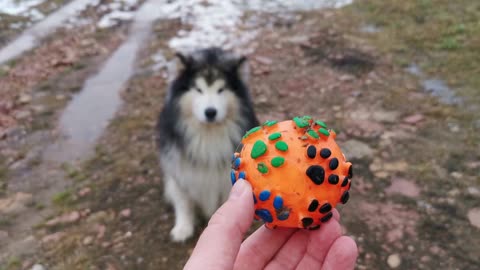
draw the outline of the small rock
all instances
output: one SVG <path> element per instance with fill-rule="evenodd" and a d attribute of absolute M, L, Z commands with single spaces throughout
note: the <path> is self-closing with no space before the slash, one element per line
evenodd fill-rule
<path fill-rule="evenodd" d="M 474 208 L 469 210 L 467 215 L 470 222 L 473 226 L 478 228 L 479 230 L 480 228 L 480 208 Z"/>
<path fill-rule="evenodd" d="M 82 188 L 78 193 L 79 196 L 82 197 L 86 196 L 87 195 L 91 192 L 91 188 L 89 187 L 84 187 L 86 188 Z"/>
<path fill-rule="evenodd" d="M 112 264 L 111 263 L 107 263 L 107 265 L 106 270 L 117 270 L 118 268 Z"/>
<path fill-rule="evenodd" d="M 463 174 L 459 172 L 455 172 L 457 171 L 450 173 L 450 177 L 451 176 L 456 179 L 459 180 L 457 179 L 461 179 L 463 178 Z"/>
<path fill-rule="evenodd" d="M 46 111 L 46 106 L 44 105 L 35 105 L 31 106 L 32 110 L 37 114 L 40 114 Z"/>
<path fill-rule="evenodd" d="M 403 119 L 403 122 L 409 124 L 416 124 L 420 122 L 424 119 L 424 115 L 422 114 L 416 114 L 408 116 Z"/>
<path fill-rule="evenodd" d="M 442 251 L 440 247 L 436 245 L 434 245 L 429 248 L 431 249 L 429 249 L 432 254 L 436 255 L 440 253 Z"/>
<path fill-rule="evenodd" d="M 466 167 L 470 169 L 475 169 L 480 168 L 480 161 L 471 161 L 473 162 L 468 162 L 466 163 Z"/>
<path fill-rule="evenodd" d="M 46 270 L 46 269 L 43 265 L 39 264 L 35 264 L 31 269 L 32 270 Z"/>
<path fill-rule="evenodd" d="M 108 213 L 104 211 L 100 211 L 93 213 L 87 218 L 86 222 L 89 223 L 98 223 L 106 221 L 109 217 Z"/>
<path fill-rule="evenodd" d="M 95 229 L 97 233 L 97 238 L 100 239 L 104 237 L 106 230 L 106 226 L 104 225 L 97 225 Z"/>
<path fill-rule="evenodd" d="M 285 41 L 289 42 L 290 43 L 302 45 L 308 45 L 310 40 L 309 36 L 303 35 L 299 35 L 301 36 L 295 36 L 286 38 Z"/>
<path fill-rule="evenodd" d="M 4 242 L 9 236 L 8 232 L 0 230 L 0 242 Z"/>
<path fill-rule="evenodd" d="M 420 261 L 426 263 L 424 262 L 429 262 L 431 259 L 431 257 L 426 255 L 425 255 L 421 257 L 420 260 Z"/>
<path fill-rule="evenodd" d="M 20 212 L 26 209 L 27 206 L 32 204 L 33 202 L 33 198 L 32 194 L 20 192 L 18 192 L 12 196 L 5 199 L 0 199 L 0 213 L 5 214 L 15 214 Z"/>
<path fill-rule="evenodd" d="M 343 82 L 349 82 L 354 80 L 355 78 L 354 76 L 346 74 L 347 75 L 344 75 L 340 76 L 339 80 Z"/>
<path fill-rule="evenodd" d="M 448 123 L 448 126 L 451 132 L 456 133 L 460 132 L 461 129 L 459 125 L 455 123 Z"/>
<path fill-rule="evenodd" d="M 80 214 L 82 218 L 87 217 L 91 212 L 92 211 L 88 208 L 85 209 L 80 211 Z"/>
<path fill-rule="evenodd" d="M 29 118 L 31 115 L 30 111 L 26 110 L 22 110 L 18 111 L 14 113 L 14 117 L 19 120 L 23 120 Z"/>
<path fill-rule="evenodd" d="M 479 189 L 475 187 L 468 187 L 467 189 L 467 193 L 470 195 L 477 197 L 479 197 L 480 195 L 480 189 Z"/>
<path fill-rule="evenodd" d="M 405 161 L 395 161 L 397 162 L 388 163 L 386 164 L 385 169 L 388 171 L 392 171 L 399 172 L 406 171 L 408 168 L 408 163 Z"/>
<path fill-rule="evenodd" d="M 261 64 L 266 65 L 271 65 L 273 62 L 273 60 L 267 57 L 261 56 L 257 56 L 253 58 L 256 59 L 254 60 Z"/>
<path fill-rule="evenodd" d="M 344 150 L 345 156 L 349 159 L 360 159 L 374 155 L 373 154 L 373 149 L 368 145 L 367 144 L 357 140 L 347 140 L 343 145 L 342 149 Z"/>
<path fill-rule="evenodd" d="M 120 212 L 120 216 L 124 218 L 129 218 L 131 215 L 131 209 L 127 208 L 128 209 L 125 209 L 121 211 Z"/>
<path fill-rule="evenodd" d="M 413 182 L 405 179 L 397 178 L 392 180 L 392 184 L 389 187 L 385 189 L 386 194 L 399 194 L 403 195 L 407 197 L 414 198 L 418 197 L 420 193 L 420 188 Z"/>
<path fill-rule="evenodd" d="M 123 242 L 118 242 L 120 243 L 116 243 L 113 247 L 113 249 L 118 251 L 119 250 L 123 249 L 125 245 Z"/>
<path fill-rule="evenodd" d="M 374 174 L 375 177 L 378 178 L 384 179 L 390 176 L 390 173 L 386 171 L 375 171 Z"/>
<path fill-rule="evenodd" d="M 18 102 L 21 104 L 27 104 L 31 102 L 32 98 L 32 96 L 27 94 L 21 94 L 19 98 L 18 97 Z"/>
<path fill-rule="evenodd" d="M 387 123 L 396 123 L 398 120 L 400 114 L 398 112 L 394 111 L 374 111 L 371 116 L 375 121 Z"/>
<path fill-rule="evenodd" d="M 74 211 L 69 213 L 63 214 L 63 215 L 50 220 L 45 224 L 48 226 L 55 226 L 61 224 L 68 224 L 73 223 L 79 220 L 81 216 L 79 212 L 78 211 Z"/>
<path fill-rule="evenodd" d="M 401 263 L 401 259 L 399 254 L 392 254 L 387 257 L 387 262 L 389 266 L 389 267 L 393 269 L 399 267 Z"/>
<path fill-rule="evenodd" d="M 61 100 L 65 100 L 66 98 L 66 96 L 62 94 L 59 94 L 55 96 L 55 99 L 61 101 Z"/>
<path fill-rule="evenodd" d="M 460 195 L 460 190 L 456 188 L 455 188 L 451 190 L 446 193 L 451 197 L 455 197 L 459 195 Z"/>
<path fill-rule="evenodd" d="M 57 232 L 52 234 L 44 236 L 41 241 L 42 243 L 46 244 L 54 242 L 57 242 L 66 235 L 64 232 Z"/>
<path fill-rule="evenodd" d="M 84 238 L 82 242 L 83 242 L 83 244 L 87 246 L 88 245 L 92 244 L 94 239 L 92 236 L 88 236 Z"/>
<path fill-rule="evenodd" d="M 400 228 L 394 228 L 390 230 L 389 230 L 386 235 L 387 242 L 392 243 L 403 240 L 404 235 L 403 230 Z"/>

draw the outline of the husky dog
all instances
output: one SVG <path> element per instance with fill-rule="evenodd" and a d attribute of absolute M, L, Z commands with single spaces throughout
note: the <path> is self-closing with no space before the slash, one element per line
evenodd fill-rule
<path fill-rule="evenodd" d="M 247 58 L 237 56 L 218 48 L 207 48 L 187 55 L 177 54 L 182 64 L 183 68 L 169 86 L 164 106 L 157 123 L 157 142 L 161 167 L 164 174 L 165 196 L 173 206 L 176 218 L 174 227 L 169 234 L 174 242 L 184 241 L 193 235 L 195 223 L 195 210 L 199 208 L 205 218 L 209 218 L 227 198 L 230 187 L 229 174 L 231 167 L 231 157 L 246 131 L 258 125 L 258 121 L 253 108 L 249 91 L 241 75 L 241 67 Z"/>

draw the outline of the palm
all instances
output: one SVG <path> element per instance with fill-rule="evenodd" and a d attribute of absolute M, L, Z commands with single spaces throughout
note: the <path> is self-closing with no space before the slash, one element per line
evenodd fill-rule
<path fill-rule="evenodd" d="M 236 260 L 234 269 L 353 269 L 355 261 L 357 249 L 354 241 L 350 238 L 342 236 L 341 228 L 338 222 L 339 216 L 335 210 L 334 219 L 324 225 L 318 230 L 312 231 L 289 229 L 280 229 L 270 230 L 264 227 L 259 229 L 247 239 L 242 244 Z"/>

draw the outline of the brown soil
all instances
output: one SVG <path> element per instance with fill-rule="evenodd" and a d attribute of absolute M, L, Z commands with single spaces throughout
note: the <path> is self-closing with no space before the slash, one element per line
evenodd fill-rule
<path fill-rule="evenodd" d="M 479 205 L 478 152 L 475 148 L 479 132 L 470 126 L 471 114 L 462 108 L 443 104 L 423 91 L 417 78 L 407 73 L 393 60 L 394 56 L 388 51 L 382 51 L 369 41 L 369 34 L 335 23 L 344 10 L 304 13 L 298 20 L 277 24 L 271 29 L 265 29 L 256 41 L 259 46 L 253 55 L 249 56 L 252 74 L 250 84 L 260 120 L 284 119 L 306 114 L 322 119 L 338 132 L 338 144 L 347 146 L 346 154 L 355 165 L 350 202 L 339 209 L 346 233 L 355 239 L 360 249 L 357 269 L 387 269 L 390 255 L 401 259 L 400 269 L 474 269 L 479 265 L 480 231 L 469 222 L 467 212 Z M 196 238 L 180 245 L 170 242 L 168 233 L 172 226 L 173 213 L 162 197 L 162 182 L 154 149 L 153 128 L 165 94 L 166 83 L 161 71 L 147 71 L 151 56 L 160 48 L 166 51 L 167 59 L 173 55 L 165 43 L 179 27 L 178 21 L 162 21 L 157 24 L 151 41 L 139 60 L 142 69 L 129 83 L 122 95 L 125 103 L 98 143 L 94 156 L 83 164 L 65 169 L 72 181 L 67 195 L 57 197 L 56 215 L 62 218 L 37 225 L 34 236 L 42 245 L 30 259 L 19 255 L 16 264 L 5 260 L 3 269 L 13 269 L 11 265 L 26 269 L 34 263 L 40 263 L 51 269 L 181 269 L 192 249 Z M 14 224 L 3 224 L 0 218 L 0 230 L 14 231 Z M 2 78 L 0 82 L 8 82 L 10 75 Z M 22 88 L 31 89 L 38 81 Z M 83 63 L 78 56 L 72 62 Z M 74 47 L 75 55 L 82 51 Z M 62 79 L 53 82 L 64 84 Z"/>

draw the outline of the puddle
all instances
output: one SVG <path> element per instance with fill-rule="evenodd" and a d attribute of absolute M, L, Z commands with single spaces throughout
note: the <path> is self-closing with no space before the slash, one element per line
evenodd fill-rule
<path fill-rule="evenodd" d="M 420 67 L 418 65 L 414 64 L 410 64 L 406 69 L 407 72 L 413 75 L 418 76 L 423 76 L 423 74 Z"/>
<path fill-rule="evenodd" d="M 377 33 L 381 31 L 382 30 L 378 27 L 372 24 L 368 24 L 364 25 L 360 27 L 360 31 L 366 33 Z"/>
<path fill-rule="evenodd" d="M 23 53 L 35 47 L 38 41 L 46 37 L 55 30 L 61 26 L 69 18 L 76 15 L 79 12 L 98 0 L 74 0 L 53 13 L 46 18 L 25 31 L 16 39 L 0 50 L 0 64 L 4 63 L 17 57 Z"/>
<path fill-rule="evenodd" d="M 259 0 L 208 0 L 186 0 L 180 1 L 158 0 L 151 0 L 145 2 L 134 15 L 128 38 L 112 55 L 97 74 L 86 81 L 82 89 L 67 106 L 59 120 L 59 130 L 63 137 L 59 142 L 53 145 L 47 150 L 46 159 L 62 162 L 73 162 L 83 158 L 91 151 L 93 146 L 121 105 L 122 101 L 119 94 L 135 71 L 135 62 L 137 53 L 149 36 L 153 22 L 158 19 L 181 19 L 186 27 L 193 26 L 189 31 L 181 30 L 176 37 L 168 42 L 173 49 L 180 51 L 185 51 L 211 46 L 219 46 L 228 49 L 245 47 L 258 33 L 253 24 L 247 29 L 243 29 L 244 23 L 243 18 L 246 11 L 254 11 L 274 13 L 284 12 L 286 13 L 327 7 L 336 8 L 351 3 L 351 1 L 313 1 L 271 1 L 267 3 Z M 175 69 L 173 61 L 164 58 L 163 53 L 159 52 L 153 56 L 156 63 L 154 69 L 166 69 L 166 75 L 170 78 L 171 72 Z M 77 9 L 95 0 L 75 0 Z M 134 4 L 136 0 L 127 1 Z"/>
<path fill-rule="evenodd" d="M 415 64 L 410 64 L 406 69 L 407 72 L 418 77 L 422 80 L 421 83 L 424 90 L 433 96 L 439 99 L 442 103 L 450 105 L 460 104 L 462 103 L 462 99 L 456 95 L 453 89 L 452 89 L 442 80 L 434 78 L 425 78 L 425 77 L 419 66 Z"/>
<path fill-rule="evenodd" d="M 449 87 L 446 84 L 443 80 L 437 79 L 427 79 L 422 82 L 424 89 L 432 95 L 438 98 L 442 102 L 446 104 L 461 104 L 461 98 L 456 96 L 453 90 Z"/>
<path fill-rule="evenodd" d="M 139 50 L 150 34 L 153 21 L 158 18 L 156 14 L 152 12 L 160 1 L 155 0 L 145 2 L 135 14 L 134 21 L 130 29 L 129 35 L 127 39 L 112 55 L 102 67 L 100 72 L 86 81 L 81 91 L 75 95 L 64 111 L 60 118 L 59 127 L 61 134 L 65 136 L 65 139 L 51 147 L 48 152 L 48 159 L 66 162 L 71 162 L 80 159 L 90 152 L 91 148 L 94 144 L 118 109 L 122 102 L 119 93 L 125 86 L 130 77 L 134 72 L 136 56 Z"/>

